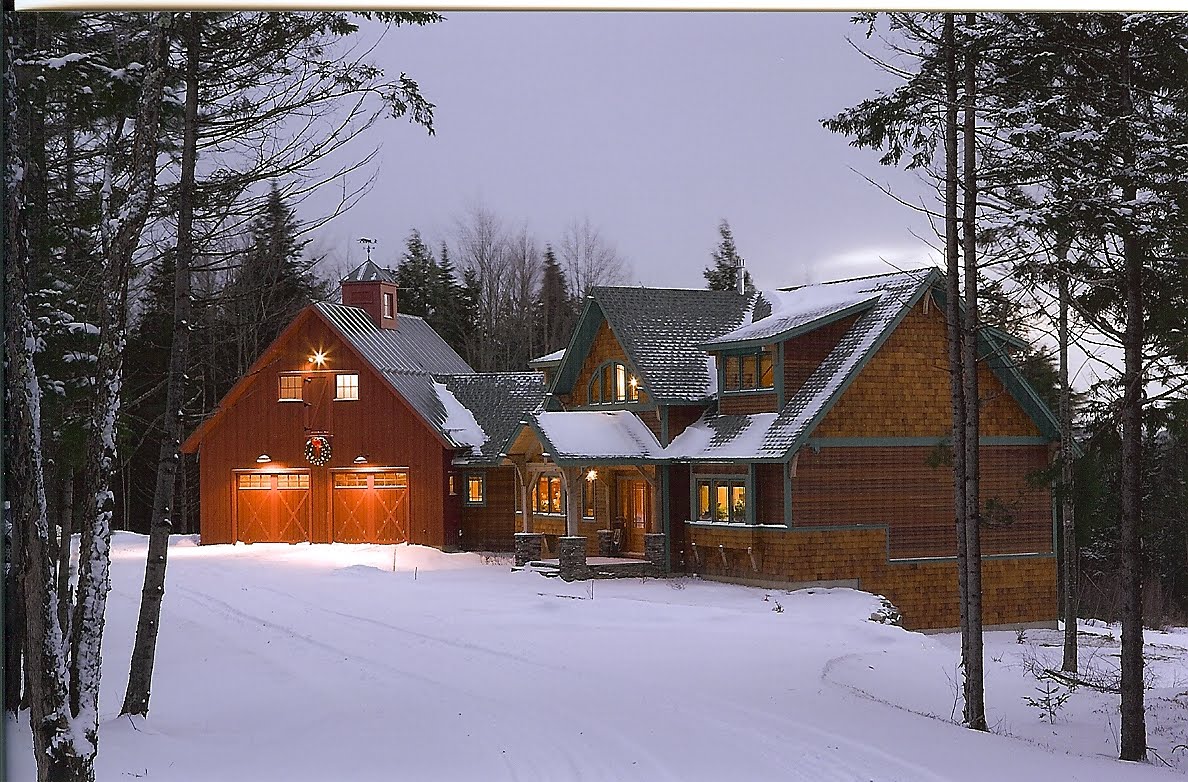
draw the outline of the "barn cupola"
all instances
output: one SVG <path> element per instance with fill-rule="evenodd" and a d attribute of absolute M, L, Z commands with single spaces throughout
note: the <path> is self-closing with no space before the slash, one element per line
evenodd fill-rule
<path fill-rule="evenodd" d="M 376 326 L 382 329 L 395 329 L 397 320 L 397 294 L 396 275 L 394 271 L 378 266 L 369 259 L 341 280 L 342 301 L 343 305 L 356 307 L 365 311 Z"/>

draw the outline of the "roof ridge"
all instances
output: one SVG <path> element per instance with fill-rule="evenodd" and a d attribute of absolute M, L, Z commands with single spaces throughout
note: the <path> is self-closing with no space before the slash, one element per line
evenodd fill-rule
<path fill-rule="evenodd" d="M 833 280 L 829 280 L 798 285 L 768 289 L 783 292 L 787 292 L 804 288 L 873 279 L 881 277 L 888 277 L 900 275 L 911 275 L 919 273 L 921 280 L 938 267 L 933 265 L 880 273 Z"/>

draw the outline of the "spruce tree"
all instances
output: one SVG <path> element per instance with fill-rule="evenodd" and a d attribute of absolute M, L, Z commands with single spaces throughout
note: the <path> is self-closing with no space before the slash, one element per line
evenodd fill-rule
<path fill-rule="evenodd" d="M 561 267 L 551 246 L 547 244 L 543 257 L 543 274 L 536 307 L 536 325 L 538 333 L 539 352 L 550 353 L 566 346 L 576 317 L 576 306 L 569 292 L 564 271 Z"/>
<path fill-rule="evenodd" d="M 708 289 L 722 291 L 735 290 L 737 285 L 737 268 L 744 262 L 737 250 L 731 228 L 727 220 L 722 218 L 719 225 L 720 242 L 711 255 L 712 263 L 703 270 Z M 744 289 L 749 292 L 755 290 L 748 272 L 744 272 Z"/>
<path fill-rule="evenodd" d="M 432 251 L 424 242 L 418 230 L 414 229 L 406 240 L 404 253 L 396 268 L 397 285 L 399 286 L 399 310 L 403 313 L 431 319 L 441 292 L 438 288 L 438 270 Z"/>

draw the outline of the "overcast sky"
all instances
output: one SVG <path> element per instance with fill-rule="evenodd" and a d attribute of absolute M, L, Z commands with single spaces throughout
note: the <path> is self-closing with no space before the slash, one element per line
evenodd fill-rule
<path fill-rule="evenodd" d="M 880 50 L 845 13 L 504 13 L 450 13 L 446 21 L 426 27 L 393 29 L 384 40 L 376 58 L 392 75 L 407 71 L 436 106 L 434 137 L 402 120 L 387 120 L 372 132 L 371 142 L 383 144 L 374 188 L 355 208 L 320 231 L 316 245 L 344 264 L 363 261 L 360 235 L 378 239 L 373 258 L 394 266 L 410 229 L 417 228 L 434 244 L 451 237 L 456 220 L 471 204 L 480 203 L 514 226 L 525 224 L 541 242 L 557 241 L 567 222 L 587 216 L 632 264 L 632 284 L 703 287 L 702 272 L 716 243 L 719 218 L 729 219 L 741 253 L 759 287 L 774 287 L 891 270 L 933 262 L 926 239 L 932 232 L 923 216 L 889 198 L 860 177 L 865 173 L 917 201 L 926 190 L 912 176 L 880 167 L 874 153 L 849 147 L 847 138 L 823 130 L 819 120 L 895 83 L 849 45 L 847 36 L 872 51 Z"/>

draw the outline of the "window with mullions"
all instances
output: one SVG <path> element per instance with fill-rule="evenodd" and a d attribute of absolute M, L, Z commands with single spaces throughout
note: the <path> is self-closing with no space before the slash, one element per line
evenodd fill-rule
<path fill-rule="evenodd" d="M 723 476 L 711 478 L 700 478 L 696 481 L 698 520 L 727 523 L 747 523 L 747 503 L 745 478 L 737 476 Z"/>
<path fill-rule="evenodd" d="M 746 353 L 734 353 L 723 356 L 724 391 L 736 391 L 770 389 L 774 387 L 774 378 L 773 355 L 771 350 L 764 349 Z"/>
<path fill-rule="evenodd" d="M 534 512 L 544 514 L 563 514 L 565 510 L 565 498 L 560 476 L 540 475 L 532 492 L 532 508 Z"/>
<path fill-rule="evenodd" d="M 610 404 L 639 401 L 639 381 L 634 376 L 630 376 L 625 365 L 620 362 L 610 362 L 600 367 L 591 378 L 588 387 L 588 396 L 589 404 Z"/>
<path fill-rule="evenodd" d="M 359 378 L 358 374 L 352 373 L 350 374 L 338 374 L 336 377 L 336 400 L 359 400 Z"/>
<path fill-rule="evenodd" d="M 470 473 L 465 476 L 465 489 L 464 504 L 469 505 L 481 505 L 485 504 L 485 493 L 484 476 L 480 473 Z"/>

